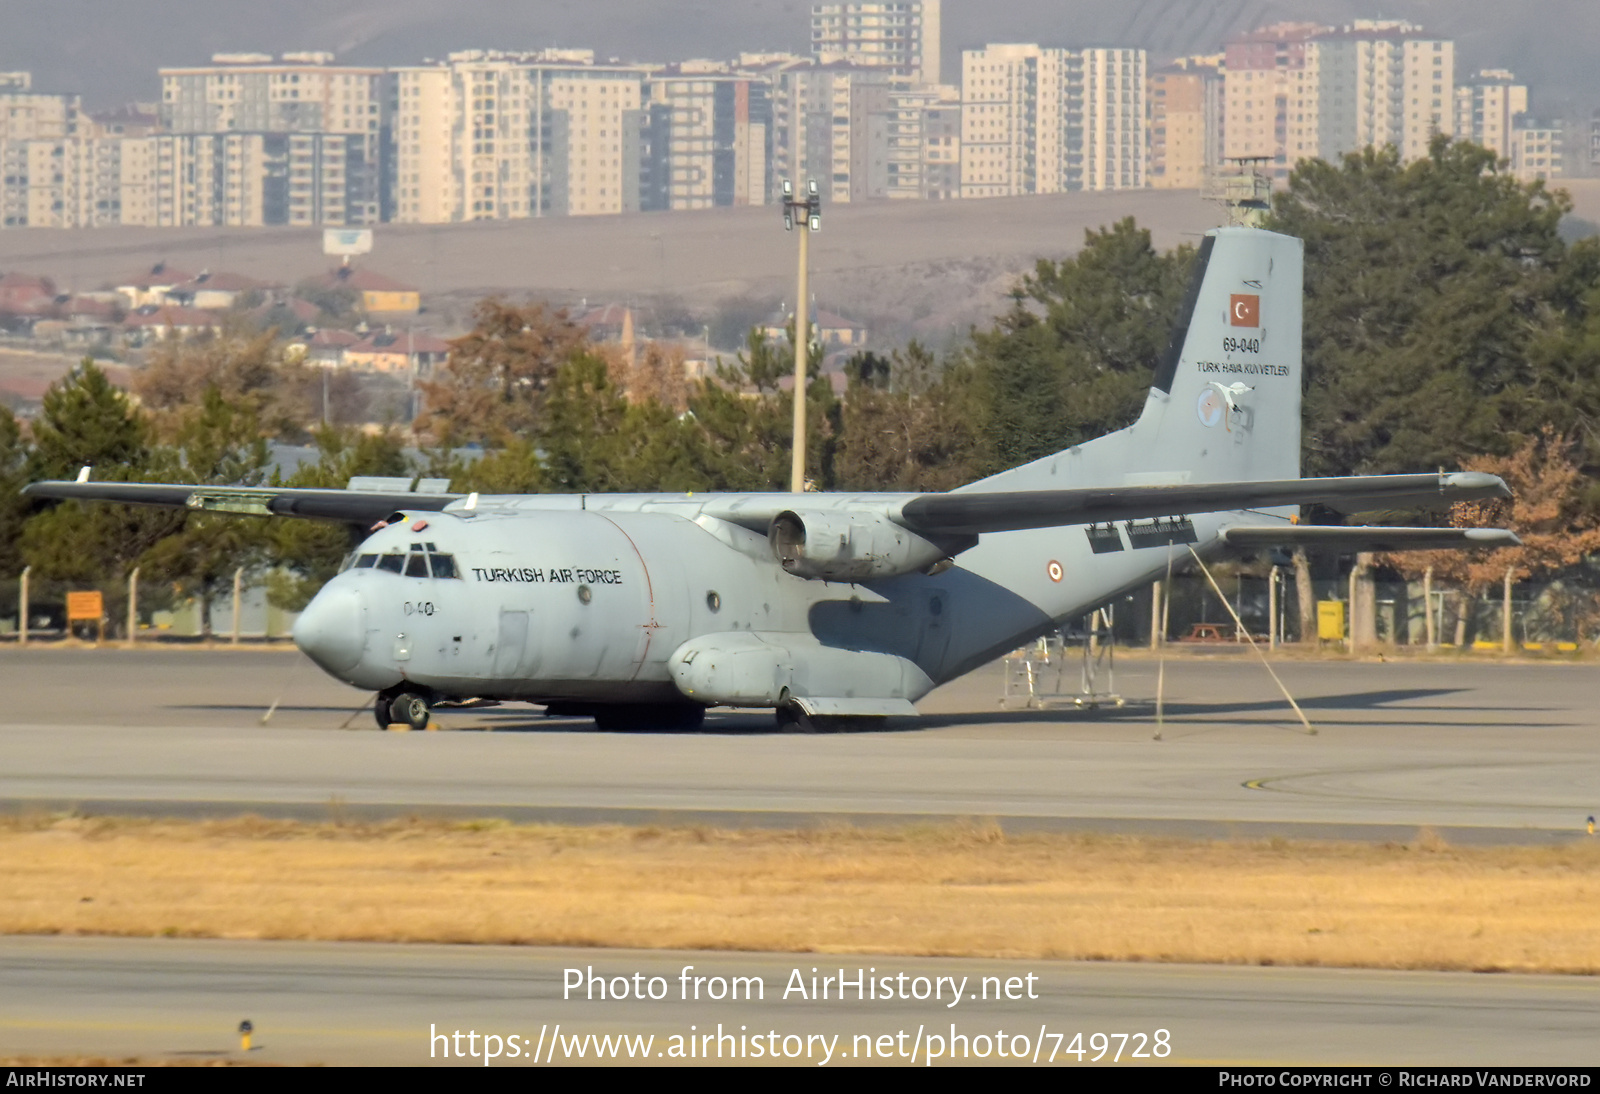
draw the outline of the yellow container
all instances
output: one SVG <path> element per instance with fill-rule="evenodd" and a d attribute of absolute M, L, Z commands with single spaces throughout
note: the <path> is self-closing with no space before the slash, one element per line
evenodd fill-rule
<path fill-rule="evenodd" d="M 1345 636 L 1345 605 L 1343 601 L 1333 600 L 1324 600 L 1317 603 L 1318 638 L 1324 640 L 1343 640 Z"/>

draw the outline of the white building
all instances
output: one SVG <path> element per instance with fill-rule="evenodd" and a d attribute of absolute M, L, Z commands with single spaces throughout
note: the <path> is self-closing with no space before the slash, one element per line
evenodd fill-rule
<path fill-rule="evenodd" d="M 35 227 L 76 228 L 148 223 L 145 199 L 150 173 L 150 148 L 147 142 L 117 138 L 71 138 L 63 139 L 0 140 L 0 227 Z"/>
<path fill-rule="evenodd" d="M 1565 176 L 1565 158 L 1566 154 L 1564 126 L 1543 124 L 1531 119 L 1524 119 L 1520 125 L 1512 131 L 1510 155 L 1511 170 L 1519 182 L 1547 181 Z"/>
<path fill-rule="evenodd" d="M 1482 71 L 1455 90 L 1455 112 L 1454 133 L 1457 138 L 1471 141 L 1493 151 L 1503 159 L 1510 159 L 1512 154 L 1512 136 L 1516 119 L 1529 111 L 1529 93 L 1526 85 L 1518 83 L 1514 74 L 1506 70 L 1491 69 Z"/>
<path fill-rule="evenodd" d="M 1318 156 L 1316 83 L 1313 71 L 1308 71 L 1308 42 L 1332 29 L 1317 24 L 1284 22 L 1261 28 L 1226 42 L 1224 57 L 1223 115 L 1216 127 L 1223 132 L 1222 153 L 1224 160 L 1252 159 L 1265 162 L 1264 174 L 1283 179 L 1299 160 Z"/>
<path fill-rule="evenodd" d="M 1333 163 L 1346 153 L 1394 145 L 1405 163 L 1425 157 L 1436 134 L 1453 135 L 1455 121 L 1454 42 L 1425 34 L 1420 27 L 1400 21 L 1359 20 L 1342 30 L 1316 37 L 1306 44 L 1306 71 L 1315 95 L 1317 154 Z"/>
<path fill-rule="evenodd" d="M 73 94 L 50 94 L 33 91 L 30 72 L 2 72 L 0 76 L 0 140 L 66 139 L 77 135 L 81 114 L 80 96 Z"/>
<path fill-rule="evenodd" d="M 1197 189 L 1222 165 L 1223 119 L 1223 55 L 1183 57 L 1149 75 L 1146 99 L 1148 153 L 1145 173 L 1150 187 L 1169 189 Z"/>
<path fill-rule="evenodd" d="M 759 205 L 768 202 L 773 139 L 771 84 L 765 76 L 733 71 L 728 66 L 709 62 L 688 62 L 653 73 L 647 82 L 647 103 L 638 120 L 639 199 L 633 208 L 685 210 L 737 205 Z"/>
<path fill-rule="evenodd" d="M 845 62 L 857 65 L 885 68 L 893 74 L 924 84 L 940 83 L 941 18 L 940 0 L 901 0 L 897 2 L 837 3 L 814 4 L 811 9 L 811 53 L 819 63 Z"/>
<path fill-rule="evenodd" d="M 395 217 L 397 221 L 418 223 L 615 213 L 639 206 L 637 164 L 628 162 L 626 120 L 642 108 L 646 67 L 595 64 L 588 52 L 570 51 L 519 54 L 474 51 L 450 55 L 446 63 L 393 69 L 393 102 Z"/>
<path fill-rule="evenodd" d="M 1143 187 L 1145 180 L 1147 55 L 1144 50 L 1095 48 L 1078 51 L 1026 44 L 991 44 L 983 49 L 963 51 L 961 157 L 962 197 L 979 197 Z"/>
<path fill-rule="evenodd" d="M 816 179 L 826 204 L 866 200 L 871 150 L 868 116 L 888 108 L 891 89 L 908 87 L 910 82 L 884 68 L 837 62 L 788 66 L 772 75 L 771 104 L 774 137 L 772 178 L 793 180 L 798 187 L 806 179 Z"/>
<path fill-rule="evenodd" d="M 276 60 L 269 54 L 215 54 L 209 66 L 161 69 L 162 97 L 159 107 L 164 135 L 219 137 L 253 169 L 263 171 L 261 179 L 232 178 L 234 168 L 227 160 L 218 166 L 216 186 L 234 195 L 218 199 L 220 220 L 178 221 L 182 223 L 369 225 L 383 219 L 384 72 L 381 68 L 335 65 L 332 53 L 286 53 Z M 189 180 L 170 179 L 160 184 L 174 194 L 184 189 Z M 201 142 L 192 153 L 204 159 L 209 144 Z M 163 161 L 180 162 L 184 157 L 170 152 Z M 233 142 L 240 135 L 262 138 Z"/>

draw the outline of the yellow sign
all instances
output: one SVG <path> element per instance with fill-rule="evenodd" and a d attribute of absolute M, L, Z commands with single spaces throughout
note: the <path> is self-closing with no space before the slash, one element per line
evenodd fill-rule
<path fill-rule="evenodd" d="M 1345 605 L 1343 601 L 1330 601 L 1324 600 L 1317 603 L 1318 639 L 1341 641 L 1345 636 Z"/>
<path fill-rule="evenodd" d="M 80 621 L 101 622 L 104 614 L 102 593 L 98 591 L 67 592 L 67 615 L 69 623 Z"/>

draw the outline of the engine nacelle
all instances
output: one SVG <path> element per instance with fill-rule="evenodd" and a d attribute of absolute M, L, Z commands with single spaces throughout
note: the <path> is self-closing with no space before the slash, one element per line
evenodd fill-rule
<path fill-rule="evenodd" d="M 775 556 L 786 571 L 808 579 L 851 582 L 928 571 L 954 554 L 951 544 L 932 542 L 877 514 L 785 511 L 774 518 L 767 533 Z M 975 539 L 954 545 L 956 550 L 967 548 Z"/>

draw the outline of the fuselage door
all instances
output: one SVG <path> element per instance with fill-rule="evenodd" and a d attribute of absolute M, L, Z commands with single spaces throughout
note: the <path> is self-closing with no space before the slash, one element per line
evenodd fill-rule
<path fill-rule="evenodd" d="M 526 652 L 529 620 L 527 611 L 515 610 L 501 610 L 499 617 L 498 633 L 495 646 L 492 678 L 499 681 L 521 677 Z"/>

